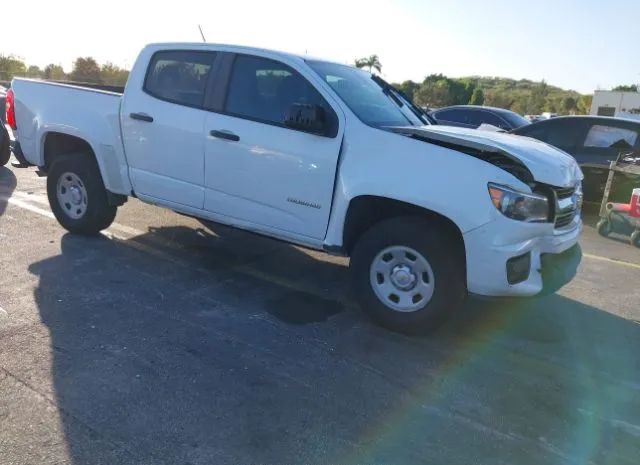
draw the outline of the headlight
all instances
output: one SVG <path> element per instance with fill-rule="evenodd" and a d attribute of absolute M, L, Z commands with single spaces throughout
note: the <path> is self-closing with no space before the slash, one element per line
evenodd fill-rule
<path fill-rule="evenodd" d="M 548 200 L 545 196 L 536 194 L 519 192 L 506 187 L 490 183 L 488 186 L 489 194 L 494 205 L 502 214 L 512 219 L 527 222 L 549 222 L 549 209 Z"/>

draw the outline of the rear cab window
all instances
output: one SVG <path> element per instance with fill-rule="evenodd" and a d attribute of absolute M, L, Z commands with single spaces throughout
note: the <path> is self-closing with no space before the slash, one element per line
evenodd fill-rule
<path fill-rule="evenodd" d="M 169 50 L 156 52 L 151 59 L 145 80 L 144 87 L 145 92 L 159 99 L 182 105 L 199 108 L 203 107 L 207 85 L 215 56 L 215 52 Z"/>

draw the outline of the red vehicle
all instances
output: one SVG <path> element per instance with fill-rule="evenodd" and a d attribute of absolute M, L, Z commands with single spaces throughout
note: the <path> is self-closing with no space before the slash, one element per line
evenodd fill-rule
<path fill-rule="evenodd" d="M 640 248 L 640 187 L 633 190 L 630 203 L 626 204 L 616 203 L 607 203 L 606 208 L 607 214 L 597 225 L 598 232 L 602 235 L 606 237 L 612 232 L 630 235 L 630 240 L 633 245 Z"/>

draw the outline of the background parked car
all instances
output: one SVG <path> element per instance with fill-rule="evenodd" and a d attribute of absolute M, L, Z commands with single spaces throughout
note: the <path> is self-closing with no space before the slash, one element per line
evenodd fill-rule
<path fill-rule="evenodd" d="M 504 130 L 508 131 L 531 124 L 530 122 L 520 115 L 509 110 L 498 108 L 468 105 L 446 107 L 433 111 L 429 114 L 436 120 L 438 124 L 452 126 L 472 128 L 477 128 L 482 124 L 489 124 Z"/>
<path fill-rule="evenodd" d="M 9 160 L 10 156 L 9 135 L 7 130 L 4 124 L 0 124 L 0 166 L 4 166 Z"/>
<path fill-rule="evenodd" d="M 4 126 L 5 120 L 5 102 L 7 89 L 1 85 L 0 86 L 0 121 Z"/>
<path fill-rule="evenodd" d="M 586 116 L 564 116 L 541 121 L 512 131 L 514 134 L 531 137 L 543 141 L 563 150 L 571 155 L 578 161 L 585 175 L 583 185 L 585 200 L 597 202 L 601 201 L 608 174 L 608 169 L 611 161 L 615 160 L 621 152 L 628 153 L 640 151 L 640 122 L 621 118 Z M 628 203 L 632 185 L 640 186 L 640 178 L 630 176 L 616 179 L 611 197 L 613 201 Z"/>
<path fill-rule="evenodd" d="M 6 88 L 0 85 L 0 166 L 4 166 L 9 160 L 10 155 L 9 136 L 8 131 L 5 126 L 4 121 L 5 116 L 4 113 L 6 92 Z"/>

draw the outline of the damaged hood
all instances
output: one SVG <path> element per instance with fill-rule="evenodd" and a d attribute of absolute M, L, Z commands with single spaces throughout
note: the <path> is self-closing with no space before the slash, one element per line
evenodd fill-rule
<path fill-rule="evenodd" d="M 571 187 L 583 178 L 582 172 L 574 158 L 562 151 L 545 143 L 529 138 L 505 133 L 436 125 L 432 126 L 391 128 L 392 132 L 413 136 L 422 140 L 436 144 L 444 144 L 455 150 L 455 146 L 485 152 L 499 152 L 512 159 L 521 162 L 531 173 L 536 181 L 558 187 Z"/>

